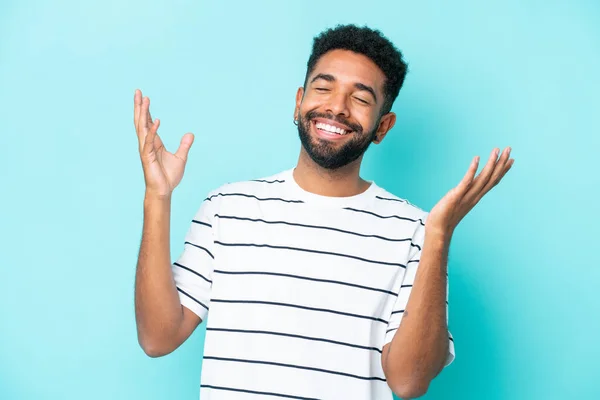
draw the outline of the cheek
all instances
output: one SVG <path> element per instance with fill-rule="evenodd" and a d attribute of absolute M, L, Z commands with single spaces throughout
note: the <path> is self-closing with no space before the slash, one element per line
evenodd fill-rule
<path fill-rule="evenodd" d="M 310 111 L 317 110 L 323 106 L 323 102 L 318 99 L 309 96 L 305 96 L 300 105 L 300 111 L 302 115 L 306 115 L 305 114 Z"/>
<path fill-rule="evenodd" d="M 365 132 L 370 131 L 376 128 L 379 122 L 378 119 L 378 115 L 370 110 L 358 110 L 353 114 L 354 118 L 362 127 Z"/>

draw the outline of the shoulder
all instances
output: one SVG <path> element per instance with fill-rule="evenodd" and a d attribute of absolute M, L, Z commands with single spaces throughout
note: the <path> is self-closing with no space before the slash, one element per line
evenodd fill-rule
<path fill-rule="evenodd" d="M 266 176 L 245 180 L 230 182 L 224 184 L 210 191 L 205 200 L 213 201 L 217 203 L 221 202 L 225 199 L 232 196 L 238 196 L 252 197 L 262 195 L 269 192 L 277 191 L 280 185 L 286 182 L 286 171 Z"/>
<path fill-rule="evenodd" d="M 381 210 L 387 214 L 391 214 L 416 220 L 420 220 L 424 223 L 429 212 L 410 202 L 408 199 L 400 197 L 380 187 L 377 187 L 373 203 L 376 208 Z"/>

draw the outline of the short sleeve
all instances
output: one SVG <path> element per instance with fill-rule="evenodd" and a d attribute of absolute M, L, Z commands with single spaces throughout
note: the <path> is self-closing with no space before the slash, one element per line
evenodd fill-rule
<path fill-rule="evenodd" d="M 384 345 L 391 342 L 401 323 L 404 312 L 410 296 L 421 256 L 424 241 L 425 231 L 424 223 L 428 214 L 424 214 L 426 215 L 420 220 L 411 240 L 411 248 L 405 274 L 400 287 L 397 298 L 391 313 L 385 335 Z M 448 331 L 449 345 L 449 352 L 446 359 L 445 366 L 451 365 L 455 357 L 454 341 L 450 331 Z M 448 315 L 448 302 L 449 284 L 447 279 L 446 317 L 447 324 L 449 320 Z"/>
<path fill-rule="evenodd" d="M 214 236 L 213 232 L 214 204 L 210 197 L 204 200 L 194 217 L 186 234 L 182 253 L 172 265 L 173 278 L 178 291 L 181 304 L 204 320 L 208 312 L 211 293 L 214 258 Z"/>

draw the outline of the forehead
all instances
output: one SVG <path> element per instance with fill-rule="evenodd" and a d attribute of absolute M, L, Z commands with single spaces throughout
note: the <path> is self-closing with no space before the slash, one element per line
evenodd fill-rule
<path fill-rule="evenodd" d="M 383 92 L 383 86 L 385 82 L 385 76 L 383 72 L 371 59 L 364 55 L 353 52 L 349 50 L 335 49 L 324 54 L 317 62 L 309 78 L 309 83 L 312 78 L 318 74 L 329 74 L 334 76 L 339 83 L 353 85 L 356 83 L 361 83 L 373 87 L 381 93 Z"/>

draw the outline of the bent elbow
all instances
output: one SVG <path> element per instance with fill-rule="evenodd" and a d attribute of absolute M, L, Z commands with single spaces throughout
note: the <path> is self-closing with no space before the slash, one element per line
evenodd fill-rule
<path fill-rule="evenodd" d="M 404 400 L 418 398 L 425 395 L 427 392 L 429 385 L 428 383 L 406 383 L 402 384 L 394 384 L 391 388 L 395 395 Z"/>
<path fill-rule="evenodd" d="M 152 358 L 158 358 L 166 355 L 170 353 L 169 351 L 165 351 L 163 350 L 150 347 L 142 347 L 143 350 L 146 355 Z"/>
<path fill-rule="evenodd" d="M 159 343 L 154 342 L 147 340 L 138 340 L 140 346 L 146 355 L 152 358 L 156 358 L 164 356 L 171 353 L 173 350 Z"/>

